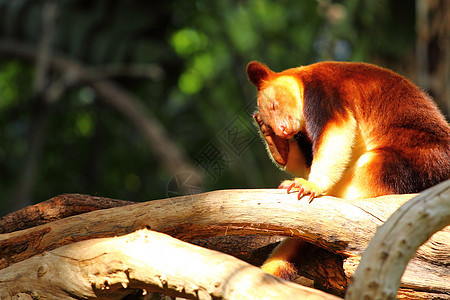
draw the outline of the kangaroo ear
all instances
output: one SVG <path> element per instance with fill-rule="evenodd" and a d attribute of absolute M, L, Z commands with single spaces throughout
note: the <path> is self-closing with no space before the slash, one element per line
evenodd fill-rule
<path fill-rule="evenodd" d="M 249 81 L 258 88 L 259 88 L 263 80 L 266 80 L 272 72 L 267 66 L 261 63 L 256 61 L 251 61 L 247 66 L 247 73 Z"/>

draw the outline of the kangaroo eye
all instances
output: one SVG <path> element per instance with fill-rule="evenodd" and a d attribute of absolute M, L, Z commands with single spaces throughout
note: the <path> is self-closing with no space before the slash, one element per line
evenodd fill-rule
<path fill-rule="evenodd" d="M 275 102 L 272 102 L 272 106 L 271 109 L 274 110 L 275 110 Z"/>

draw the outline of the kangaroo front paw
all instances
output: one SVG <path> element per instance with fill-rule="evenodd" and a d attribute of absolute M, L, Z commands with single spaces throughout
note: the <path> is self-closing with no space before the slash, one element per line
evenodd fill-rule
<path fill-rule="evenodd" d="M 288 194 L 289 193 L 293 190 L 294 191 L 298 191 L 298 199 L 302 198 L 305 195 L 310 195 L 309 198 L 309 202 L 311 203 L 313 199 L 324 194 L 325 190 L 319 187 L 315 184 L 302 178 L 296 178 L 293 180 L 286 180 L 282 182 L 278 188 L 283 189 L 283 188 L 287 189 Z"/>

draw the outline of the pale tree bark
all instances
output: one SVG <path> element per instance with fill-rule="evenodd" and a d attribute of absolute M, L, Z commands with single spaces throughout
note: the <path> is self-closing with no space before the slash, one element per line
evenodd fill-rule
<path fill-rule="evenodd" d="M 159 200 L 96 211 L 66 218 L 20 231 L 0 235 L 1 268 L 12 267 L 40 253 L 82 240 L 126 234 L 144 228 L 166 233 L 183 240 L 220 236 L 251 234 L 264 235 L 285 235 L 304 239 L 315 245 L 328 250 L 330 254 L 342 258 L 340 267 L 334 260 L 333 264 L 315 264 L 316 268 L 325 268 L 325 274 L 329 275 L 327 284 L 332 285 L 337 278 L 333 277 L 339 270 L 349 278 L 352 276 L 361 254 L 367 246 L 376 229 L 401 205 L 415 195 L 394 195 L 356 201 L 350 201 L 329 197 L 322 197 L 315 200 L 310 204 L 302 200 L 298 201 L 295 194 L 288 195 L 283 190 L 226 190 L 181 197 Z M 450 228 L 448 227 L 432 236 L 419 250 L 408 266 L 402 280 L 399 296 L 408 294 L 410 299 L 426 299 L 430 297 L 449 299 L 450 294 L 448 265 L 450 261 Z M 346 280 L 339 282 L 345 291 Z"/>
<path fill-rule="evenodd" d="M 144 229 L 131 234 L 113 238 L 93 239 L 65 246 L 20 262 L 0 271 L 0 299 L 6 299 L 21 296 L 25 299 L 37 298 L 42 299 L 84 299 L 88 298 L 121 299 L 125 296 L 140 290 L 147 292 L 162 292 L 167 295 L 192 299 L 292 299 L 296 297 L 307 299 L 340 299 L 326 293 L 281 280 L 266 273 L 257 268 L 226 254 L 206 249 L 180 241 L 163 234 Z"/>
<path fill-rule="evenodd" d="M 450 225 L 450 179 L 426 191 L 409 201 L 398 209 L 377 231 L 363 255 L 357 270 L 353 276 L 353 280 L 348 290 L 346 299 L 396 299 L 397 293 L 402 275 L 409 261 L 415 254 L 418 248 L 430 238 L 433 234 L 446 226 Z M 439 262 L 445 267 L 442 277 L 447 279 L 447 291 L 450 287 L 450 279 L 449 260 Z M 431 284 L 424 276 L 422 280 L 424 284 Z M 442 240 L 448 245 L 450 238 Z"/>

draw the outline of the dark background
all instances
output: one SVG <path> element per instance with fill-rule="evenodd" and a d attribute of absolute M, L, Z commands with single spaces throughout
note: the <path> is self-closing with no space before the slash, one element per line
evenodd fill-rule
<path fill-rule="evenodd" d="M 277 169 L 270 161 L 252 123 L 251 115 L 255 108 L 255 90 L 246 79 L 245 66 L 251 59 L 263 62 L 275 71 L 326 60 L 366 61 L 390 68 L 410 79 L 435 97 L 443 112 L 449 115 L 449 1 L 402 0 L 282 1 L 261 0 L 247 1 L 194 1 L 68 0 L 54 1 L 0 0 L 0 215 L 45 200 L 62 193 L 83 193 L 126 200 L 143 201 L 192 192 L 234 188 L 272 188 L 288 176 Z"/>

